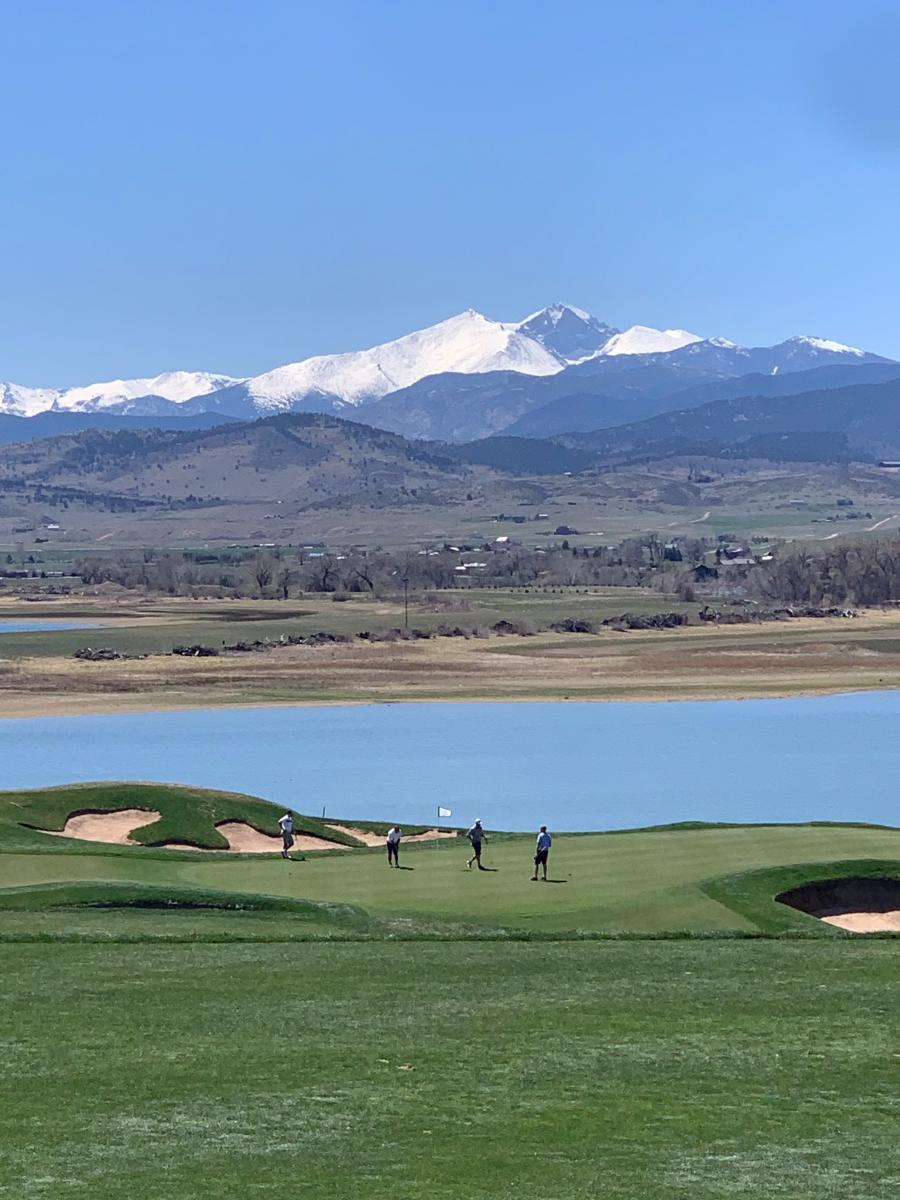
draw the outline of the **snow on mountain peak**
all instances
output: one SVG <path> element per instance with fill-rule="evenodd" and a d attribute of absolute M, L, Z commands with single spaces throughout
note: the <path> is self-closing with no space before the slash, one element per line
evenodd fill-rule
<path fill-rule="evenodd" d="M 570 305 L 557 303 L 532 314 L 513 327 L 522 334 L 538 342 L 563 364 L 570 365 L 594 357 L 618 331 L 582 310 Z"/>
<path fill-rule="evenodd" d="M 154 377 L 111 381 L 63 389 L 30 388 L 8 383 L 0 383 L 0 412 L 21 416 L 32 416 L 48 410 L 83 412 L 98 411 L 152 394 L 179 403 L 243 381 L 225 375 L 202 372 L 170 371 Z"/>
<path fill-rule="evenodd" d="M 47 410 L 86 412 L 105 410 L 148 414 L 191 401 L 188 411 L 201 411 L 206 403 L 213 410 L 247 415 L 292 409 L 339 410 L 345 406 L 358 406 L 404 388 L 430 376 L 508 371 L 533 376 L 549 376 L 577 363 L 620 356 L 663 355 L 686 349 L 670 360 L 673 370 L 690 362 L 692 369 L 708 360 L 719 370 L 797 370 L 818 365 L 826 358 L 871 361 L 876 357 L 837 342 L 815 337 L 794 337 L 776 347 L 748 349 L 721 337 L 705 339 L 683 329 L 657 329 L 637 324 L 622 332 L 575 307 L 559 301 L 513 324 L 493 320 L 471 308 L 436 324 L 362 351 L 310 357 L 244 380 L 206 372 L 168 371 L 153 377 L 110 381 L 65 389 L 30 388 L 0 381 L 0 412 L 28 417 Z M 203 400 L 224 389 L 222 398 Z"/>
<path fill-rule="evenodd" d="M 59 393 L 55 407 L 71 411 L 94 411 L 127 401 L 152 395 L 180 403 L 242 381 L 228 376 L 204 372 L 170 371 L 153 377 L 124 380 L 116 380 L 67 389 Z"/>
<path fill-rule="evenodd" d="M 366 350 L 327 356 L 317 356 L 281 367 L 248 381 L 248 392 L 260 407 L 267 410 L 289 407 L 293 401 L 312 395 L 333 397 L 339 404 L 355 405 L 410 385 L 427 376 L 452 372 L 471 374 L 505 369 L 532 375 L 550 375 L 562 370 L 561 362 L 534 339 L 519 331 L 517 326 L 496 322 L 471 309 L 434 325 Z"/>
<path fill-rule="evenodd" d="M 831 340 L 810 336 L 797 336 L 789 339 L 787 344 L 801 345 L 830 353 L 848 354 L 864 358 L 865 354 L 863 350 Z"/>
<path fill-rule="evenodd" d="M 30 388 L 6 382 L 0 382 L 0 413 L 24 417 L 31 417 L 52 407 L 58 393 L 52 389 Z"/>
<path fill-rule="evenodd" d="M 560 302 L 551 305 L 530 314 L 516 325 L 518 329 L 526 328 L 538 319 L 542 318 L 549 323 L 556 325 L 569 314 L 583 322 L 596 322 L 595 318 L 585 311 L 575 306 Z"/>
<path fill-rule="evenodd" d="M 601 351 L 604 356 L 610 356 L 630 354 L 644 354 L 667 353 L 703 340 L 700 336 L 684 330 L 676 329 L 661 330 L 641 325 L 634 325 L 628 329 L 611 337 Z"/>

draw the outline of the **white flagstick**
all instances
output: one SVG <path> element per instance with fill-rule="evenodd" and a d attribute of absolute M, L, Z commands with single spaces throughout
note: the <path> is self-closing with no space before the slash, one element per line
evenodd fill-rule
<path fill-rule="evenodd" d="M 452 810 L 451 810 L 440 805 L 438 805 L 437 811 L 438 817 L 437 828 L 439 833 L 442 831 L 443 827 L 441 823 L 442 818 L 452 816 Z M 438 842 L 442 839 L 439 837 L 434 839 L 436 847 Z"/>

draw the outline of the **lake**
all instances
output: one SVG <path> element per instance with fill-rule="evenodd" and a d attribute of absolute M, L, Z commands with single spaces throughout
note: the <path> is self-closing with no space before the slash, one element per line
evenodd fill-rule
<path fill-rule="evenodd" d="M 452 809 L 454 825 L 481 817 L 488 827 L 528 831 L 545 822 L 557 830 L 594 830 L 693 820 L 737 822 L 856 821 L 900 825 L 897 783 L 900 772 L 900 691 L 813 698 L 673 703 L 454 703 L 224 709 L 76 717 L 0 720 L 0 789 L 108 779 L 168 781 L 252 793 L 309 813 L 348 818 L 434 823 L 438 805 Z"/>
<path fill-rule="evenodd" d="M 84 622 L 60 620 L 36 620 L 0 619 L 0 635 L 6 634 L 87 629 L 100 628 L 99 624 L 95 622 Z"/>

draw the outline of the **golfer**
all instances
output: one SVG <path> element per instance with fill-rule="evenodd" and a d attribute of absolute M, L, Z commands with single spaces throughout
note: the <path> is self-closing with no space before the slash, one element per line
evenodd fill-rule
<path fill-rule="evenodd" d="M 534 873 L 531 881 L 537 881 L 539 867 L 543 870 L 542 880 L 546 882 L 549 852 L 552 844 L 552 836 L 548 833 L 546 825 L 542 825 L 536 841 L 534 860 Z"/>
<path fill-rule="evenodd" d="M 487 839 L 483 829 L 481 820 L 477 819 L 471 828 L 467 831 L 466 836 L 470 842 L 473 853 L 467 862 L 467 868 L 471 869 L 473 862 L 477 862 L 478 870 L 485 870 L 481 862 L 482 845 Z"/>
<path fill-rule="evenodd" d="M 291 812 L 287 812 L 278 820 L 282 835 L 283 847 L 280 855 L 285 859 L 289 859 L 289 851 L 294 846 L 293 827 L 293 818 Z"/>
<path fill-rule="evenodd" d="M 386 844 L 389 868 L 393 866 L 399 868 L 399 848 L 402 835 L 402 829 L 398 826 L 394 826 L 388 832 L 386 839 Z"/>

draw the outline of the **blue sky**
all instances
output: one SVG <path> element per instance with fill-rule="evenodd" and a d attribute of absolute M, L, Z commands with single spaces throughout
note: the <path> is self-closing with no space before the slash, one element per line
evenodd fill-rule
<path fill-rule="evenodd" d="M 619 3 L 522 0 L 332 0 L 328 4 L 261 0 L 31 0 L 0 0 L 4 39 L 3 105 L 0 121 L 2 280 L 0 323 L 0 379 L 57 386 L 184 367 L 250 374 L 309 355 L 372 345 L 471 306 L 507 321 L 558 299 L 578 304 L 611 323 L 677 326 L 760 345 L 800 332 L 832 337 L 900 357 L 897 291 L 900 274 L 900 8 L 880 0 L 731 3 L 659 0 Z"/>

